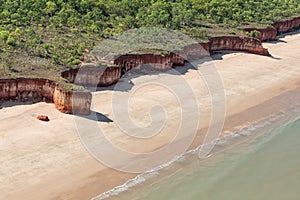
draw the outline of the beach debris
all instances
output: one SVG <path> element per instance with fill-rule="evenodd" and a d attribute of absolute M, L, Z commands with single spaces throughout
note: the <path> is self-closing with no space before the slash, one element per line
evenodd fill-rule
<path fill-rule="evenodd" d="M 36 118 L 41 121 L 49 122 L 50 120 L 48 116 L 44 115 L 37 115 L 37 117 Z"/>

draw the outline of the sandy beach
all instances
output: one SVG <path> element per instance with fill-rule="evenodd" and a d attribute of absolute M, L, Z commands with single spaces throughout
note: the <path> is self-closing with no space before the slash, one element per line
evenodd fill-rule
<path fill-rule="evenodd" d="M 89 199 L 126 182 L 127 180 L 136 176 L 136 174 L 121 172 L 110 168 L 101 163 L 91 156 L 80 141 L 76 121 L 72 115 L 63 114 L 55 109 L 53 104 L 41 103 L 22 105 L 16 105 L 12 102 L 5 102 L 0 110 L 0 199 L 49 200 L 59 199 L 78 200 Z M 229 134 L 256 121 L 269 117 L 290 106 L 299 102 L 300 74 L 300 33 L 283 37 L 279 42 L 265 43 L 263 47 L 268 48 L 274 58 L 236 52 L 225 54 L 218 54 L 213 56 L 214 60 L 200 64 L 198 68 L 216 67 L 224 84 L 224 89 L 226 96 L 226 119 L 222 135 Z M 165 74 L 141 76 L 131 80 L 134 85 L 127 91 L 115 91 L 109 90 L 95 92 L 93 98 L 93 111 L 101 115 L 100 119 L 97 124 L 114 145 L 131 152 L 140 153 L 150 152 L 169 144 L 175 136 L 182 120 L 180 114 L 180 105 L 175 94 L 160 85 L 142 85 L 149 80 L 171 79 L 175 75 Z M 200 122 L 196 128 L 198 132 L 189 150 L 202 144 L 210 119 L 212 109 L 210 95 L 205 83 L 198 70 L 190 69 L 179 76 L 189 85 L 198 105 L 194 110 L 200 115 L 199 119 L 185 118 L 184 122 L 192 123 L 195 119 Z M 130 94 L 129 109 L 130 119 L 140 127 L 145 127 L 150 124 L 159 132 L 154 136 L 147 139 L 139 139 L 127 136 L 119 127 L 117 116 L 112 107 L 113 98 L 125 93 Z M 165 115 L 156 112 L 149 116 L 149 106 L 154 106 L 158 103 L 164 107 Z M 51 121 L 47 123 L 36 120 L 37 114 L 47 114 Z M 131 134 L 139 134 L 139 129 L 130 129 Z M 160 129 L 161 121 L 164 121 L 164 127 Z"/>

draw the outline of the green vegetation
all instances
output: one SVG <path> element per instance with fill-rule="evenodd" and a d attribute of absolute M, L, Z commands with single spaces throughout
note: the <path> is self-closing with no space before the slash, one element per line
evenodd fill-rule
<path fill-rule="evenodd" d="M 163 0 L 46 0 L 0 0 L 0 77 L 35 76 L 56 79 L 61 71 L 68 68 L 74 68 L 83 58 L 82 56 L 86 49 L 92 49 L 103 39 L 120 33 L 128 29 L 144 27 L 163 27 L 178 30 L 198 40 L 205 40 L 208 36 L 223 35 L 235 35 L 244 34 L 238 27 L 249 25 L 264 26 L 275 20 L 286 19 L 300 14 L 300 0 L 175 0 L 171 1 Z M 258 33 L 252 32 L 254 37 Z"/>
<path fill-rule="evenodd" d="M 258 38 L 259 38 L 260 34 L 260 32 L 256 30 L 252 30 L 254 31 L 251 31 L 245 34 L 249 37 Z"/>

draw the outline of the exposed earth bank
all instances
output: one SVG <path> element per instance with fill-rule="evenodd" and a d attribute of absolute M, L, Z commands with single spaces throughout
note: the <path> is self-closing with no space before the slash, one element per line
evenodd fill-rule
<path fill-rule="evenodd" d="M 37 102 L 46 101 L 53 102 L 56 108 L 60 111 L 64 113 L 70 114 L 74 113 L 79 114 L 90 114 L 91 93 L 87 92 L 78 92 L 70 91 L 63 89 L 56 83 L 47 79 L 43 79 L 21 78 L 16 79 L 4 79 L 0 80 L 0 94 L 1 100 L 7 101 L 14 100 L 24 102 Z"/>
<path fill-rule="evenodd" d="M 300 26 L 300 16 L 290 20 L 274 22 L 272 27 L 262 28 L 249 28 L 244 30 L 250 32 L 254 30 L 259 32 L 259 39 L 237 36 L 227 36 L 210 38 L 209 42 L 205 43 L 195 44 L 186 47 L 182 50 L 165 55 L 159 54 L 131 54 L 121 55 L 112 61 L 113 65 L 102 69 L 93 66 L 92 62 L 88 68 L 83 67 L 62 72 L 61 75 L 71 83 L 87 86 L 108 86 L 117 83 L 122 75 L 128 71 L 143 64 L 149 64 L 159 70 L 166 70 L 171 68 L 175 65 L 183 66 L 187 60 L 209 56 L 217 51 L 228 50 L 241 51 L 266 56 L 270 56 L 269 51 L 262 46 L 262 41 L 271 40 L 276 40 L 277 35 L 294 30 Z M 92 96 L 90 92 L 76 92 L 67 90 L 62 88 L 56 83 L 50 80 L 36 78 L 36 79 L 17 78 L 19 79 L 4 79 L 0 80 L 0 99 L 6 101 L 10 100 L 39 102 L 47 100 L 53 102 L 58 110 L 64 113 L 89 114 L 90 110 Z"/>

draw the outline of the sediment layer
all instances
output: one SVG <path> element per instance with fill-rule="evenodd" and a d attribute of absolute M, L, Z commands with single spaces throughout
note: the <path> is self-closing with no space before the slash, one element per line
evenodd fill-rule
<path fill-rule="evenodd" d="M 274 21 L 273 25 L 276 29 L 277 30 L 277 34 L 280 34 L 293 31 L 298 27 L 300 26 L 300 17 L 296 17 L 290 20 L 275 22 Z"/>
<path fill-rule="evenodd" d="M 274 22 L 271 27 L 263 28 L 249 28 L 243 29 L 247 32 L 250 32 L 255 30 L 259 32 L 259 34 L 258 38 L 262 41 L 269 41 L 276 40 L 277 36 L 284 33 L 289 32 L 295 31 L 296 29 L 300 27 L 300 17 L 296 17 L 290 20 L 289 20 Z"/>
<path fill-rule="evenodd" d="M 229 50 L 240 51 L 262 55 L 266 56 L 270 56 L 269 51 L 262 46 L 262 41 L 272 40 L 276 40 L 277 35 L 294 30 L 300 26 L 300 16 L 290 20 L 282 21 L 273 23 L 273 27 L 263 28 L 248 28 L 244 30 L 250 32 L 256 29 L 259 33 L 258 39 L 247 37 L 233 36 L 213 37 L 206 43 L 191 44 L 178 51 L 172 52 L 166 55 L 160 54 L 128 54 L 119 56 L 112 61 L 113 66 L 105 67 L 96 67 L 92 62 L 90 66 L 81 67 L 77 69 L 73 69 L 62 72 L 61 76 L 66 79 L 71 83 L 88 86 L 108 86 L 117 82 L 123 74 L 132 69 L 145 64 L 149 64 L 156 69 L 161 70 L 167 70 L 176 65 L 182 66 L 188 60 L 209 56 L 216 51 Z M 34 79 L 19 78 L 15 79 L 4 79 L 0 80 L 0 99 L 5 100 L 32 101 L 36 102 L 47 100 L 53 102 L 58 110 L 65 113 L 89 114 L 92 96 L 90 92 L 76 92 L 63 89 L 56 83 L 52 81 L 44 79 Z"/>
<path fill-rule="evenodd" d="M 0 96 L 1 100 L 14 100 L 23 102 L 28 101 L 37 102 L 44 101 L 48 101 L 53 102 L 56 108 L 60 111 L 64 113 L 71 114 L 89 114 L 90 112 L 91 99 L 92 95 L 88 92 L 79 92 L 69 91 L 65 89 L 60 88 L 58 84 L 52 81 L 46 79 L 42 79 L 36 78 L 35 79 L 29 78 L 19 78 L 15 79 L 4 79 L 0 80 Z"/>
<path fill-rule="evenodd" d="M 206 43 L 197 43 L 189 45 L 183 48 L 183 50 L 177 50 L 166 55 L 160 54 L 130 54 L 122 55 L 109 62 L 113 62 L 113 67 L 100 67 L 84 66 L 78 69 L 69 70 L 62 72 L 62 77 L 68 80 L 69 82 L 81 85 L 90 86 L 108 86 L 117 82 L 123 74 L 132 69 L 148 63 L 152 67 L 158 70 L 164 71 L 169 69 L 176 65 L 177 66 L 183 66 L 185 62 L 193 59 L 197 59 L 209 56 L 216 51 L 229 50 L 242 51 L 266 56 L 270 56 L 270 55 L 267 49 L 263 48 L 261 40 L 247 37 L 229 36 L 225 36 L 223 37 L 216 37 L 212 38 Z"/>
<path fill-rule="evenodd" d="M 277 31 L 275 27 L 268 27 L 266 28 L 248 28 L 244 29 L 246 32 L 257 31 L 259 32 L 258 39 L 262 41 L 269 41 L 276 40 L 277 36 Z"/>
<path fill-rule="evenodd" d="M 94 87 L 99 86 L 107 86 L 111 85 L 115 83 L 120 79 L 122 70 L 122 67 L 100 67 L 90 66 L 86 66 L 77 69 L 73 69 L 62 72 L 61 76 L 69 81 L 69 82 L 74 83 L 78 85 L 90 86 Z"/>
<path fill-rule="evenodd" d="M 262 43 L 260 40 L 254 38 L 246 37 L 227 36 L 225 37 L 215 37 L 210 39 L 210 52 L 225 50 L 242 51 L 260 55 L 269 56 L 270 56 L 270 54 L 267 49 L 263 48 Z"/>

